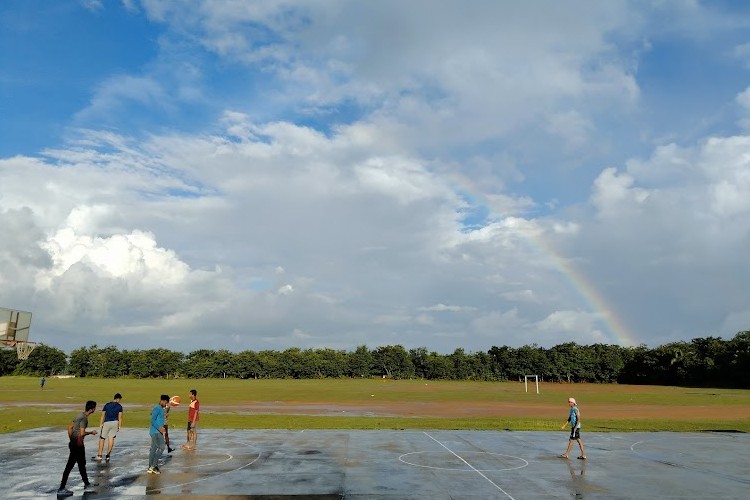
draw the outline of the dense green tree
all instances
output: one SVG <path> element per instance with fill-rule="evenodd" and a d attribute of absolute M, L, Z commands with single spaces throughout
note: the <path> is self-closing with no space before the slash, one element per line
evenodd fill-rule
<path fill-rule="evenodd" d="M 596 375 L 596 381 L 607 383 L 616 382 L 618 375 L 624 367 L 625 363 L 625 359 L 623 354 L 624 348 L 616 345 L 595 344 L 592 347 L 597 364 L 595 371 Z"/>
<path fill-rule="evenodd" d="M 99 348 L 93 346 L 87 351 L 91 362 L 88 376 L 104 377 L 115 378 L 129 374 L 129 360 L 126 351 L 120 351 L 114 346 L 110 346 L 103 348 Z"/>
<path fill-rule="evenodd" d="M 550 349 L 548 357 L 550 362 L 551 368 L 550 372 L 545 379 L 551 381 L 564 381 L 569 382 L 573 381 L 576 375 L 576 360 L 580 346 L 574 342 L 569 342 L 554 346 Z"/>
<path fill-rule="evenodd" d="M 494 346 L 487 352 L 493 360 L 493 369 L 496 379 L 500 381 L 508 380 L 510 372 L 514 371 L 515 360 L 512 349 L 507 346 L 498 347 Z"/>
<path fill-rule="evenodd" d="M 94 345 L 89 348 L 83 347 L 76 349 L 71 352 L 69 363 L 69 373 L 78 377 L 85 377 L 93 373 L 94 367 L 94 362 L 91 353 L 98 350 L 98 346 Z"/>
<path fill-rule="evenodd" d="M 291 376 L 288 370 L 286 369 L 287 365 L 283 359 L 282 353 L 271 350 L 263 350 L 258 353 L 258 360 L 260 364 L 260 372 L 262 378 L 288 378 Z"/>
<path fill-rule="evenodd" d="M 414 378 L 414 366 L 407 351 L 400 345 L 388 346 L 379 347 L 373 355 L 375 362 L 381 371 L 381 374 L 389 378 L 398 379 L 405 379 Z"/>
<path fill-rule="evenodd" d="M 4 375 L 8 375 L 13 373 L 19 361 L 17 357 L 17 354 L 15 349 L 4 348 L 0 350 L 0 376 Z"/>
<path fill-rule="evenodd" d="M 630 348 L 624 367 L 618 376 L 618 382 L 629 384 L 645 384 L 654 383 L 649 381 L 655 365 L 657 361 L 651 350 L 642 344 L 637 347 Z"/>
<path fill-rule="evenodd" d="M 424 361 L 425 369 L 425 378 L 432 380 L 449 380 L 453 378 L 454 374 L 454 363 L 449 357 L 441 355 L 435 352 L 430 352 L 426 357 Z"/>
<path fill-rule="evenodd" d="M 320 349 L 316 351 L 318 363 L 318 377 L 325 378 L 340 378 L 345 376 L 348 371 L 348 355 L 345 351 L 329 349 Z"/>
<path fill-rule="evenodd" d="M 211 359 L 213 367 L 211 376 L 221 378 L 234 377 L 238 377 L 238 367 L 236 363 L 236 354 L 224 349 L 214 353 Z"/>
<path fill-rule="evenodd" d="M 722 370 L 723 374 L 721 386 L 729 385 L 731 387 L 750 388 L 750 331 L 744 331 L 738 333 L 735 337 L 728 342 L 722 362 Z"/>
<path fill-rule="evenodd" d="M 42 344 L 40 344 L 32 351 L 27 360 L 20 361 L 15 369 L 14 373 L 21 375 L 49 376 L 62 373 L 66 369 L 67 363 L 67 356 L 62 350 Z"/>
<path fill-rule="evenodd" d="M 151 349 L 144 351 L 133 351 L 129 353 L 130 363 L 129 373 L 136 378 L 166 378 L 175 376 L 181 368 L 182 354 L 167 350 L 159 347 L 159 349 Z"/>
<path fill-rule="evenodd" d="M 425 347 L 417 347 L 409 350 L 409 356 L 411 360 L 414 367 L 415 378 L 432 378 L 427 375 L 427 359 L 430 354 Z"/>
<path fill-rule="evenodd" d="M 261 365 L 257 354 L 253 351 L 244 351 L 236 355 L 235 359 L 236 365 L 236 377 L 243 379 L 256 379 L 261 377 Z"/>
<path fill-rule="evenodd" d="M 190 378 L 209 378 L 222 377 L 222 372 L 216 367 L 215 360 L 216 351 L 207 349 L 200 349 L 189 353 L 181 364 L 180 369 L 180 373 Z"/>
<path fill-rule="evenodd" d="M 467 380 L 473 378 L 472 365 L 469 357 L 462 348 L 456 348 L 449 358 L 453 366 L 452 375 L 451 379 L 458 380 Z"/>
<path fill-rule="evenodd" d="M 225 349 L 217 351 L 204 349 L 185 354 L 165 349 L 121 351 L 113 346 L 100 348 L 96 345 L 74 349 L 68 358 L 59 349 L 40 345 L 25 362 L 18 362 L 14 349 L 0 350 L 0 374 L 51 375 L 65 370 L 80 377 L 115 377 L 162 378 L 178 376 L 192 377 L 281 378 L 322 378 L 387 376 L 395 379 L 418 378 L 440 380 L 522 380 L 523 375 L 536 374 L 547 380 L 566 382 L 608 382 L 750 388 L 750 331 L 742 331 L 729 341 L 715 337 L 697 338 L 689 342 L 671 342 L 651 349 L 643 345 L 633 348 L 602 344 L 584 345 L 568 342 L 545 349 L 534 344 L 517 348 L 493 346 L 489 351 L 469 354 L 459 347 L 447 356 L 419 347 L 406 351 L 402 345 L 382 346 L 372 351 L 363 344 L 350 353 L 342 350 L 289 348 L 283 351 L 246 351 L 236 354 Z"/>
<path fill-rule="evenodd" d="M 485 352 L 477 352 L 470 355 L 469 360 L 471 365 L 472 377 L 475 380 L 480 380 L 489 381 L 496 380 L 493 370 L 493 361 L 491 356 Z"/>
<path fill-rule="evenodd" d="M 551 371 L 551 364 L 548 359 L 546 351 L 534 343 L 533 345 L 526 345 L 514 350 L 515 360 L 514 367 L 514 371 L 509 374 L 512 379 L 522 380 L 525 375 L 535 374 L 543 376 Z"/>
<path fill-rule="evenodd" d="M 375 361 L 372 352 L 364 345 L 356 347 L 355 351 L 348 356 L 348 371 L 350 376 L 353 377 L 367 378 L 377 373 L 377 369 L 374 367 Z"/>

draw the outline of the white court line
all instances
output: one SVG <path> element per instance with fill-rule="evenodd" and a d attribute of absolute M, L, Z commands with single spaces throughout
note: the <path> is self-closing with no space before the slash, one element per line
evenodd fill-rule
<path fill-rule="evenodd" d="M 262 453 L 259 451 L 256 457 L 250 462 L 235 469 L 221 472 L 209 476 L 186 482 L 153 489 L 152 492 L 168 490 L 213 479 L 219 476 L 239 471 L 253 465 L 256 461 L 260 459 Z M 229 442 L 254 448 L 252 444 L 229 440 Z M 228 454 L 230 460 L 234 458 L 232 455 Z"/>
<path fill-rule="evenodd" d="M 470 468 L 476 472 L 484 478 L 499 490 L 512 500 L 516 500 L 512 496 L 491 480 L 487 476 L 470 464 L 460 456 L 436 439 L 426 432 L 422 432 L 427 436 L 434 441 L 440 445 L 456 457 L 463 462 Z"/>

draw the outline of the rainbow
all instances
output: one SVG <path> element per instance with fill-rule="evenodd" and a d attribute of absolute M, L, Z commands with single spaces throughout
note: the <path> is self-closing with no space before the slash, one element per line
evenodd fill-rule
<path fill-rule="evenodd" d="M 568 284 L 585 305 L 587 310 L 592 310 L 597 314 L 610 337 L 617 344 L 628 347 L 633 347 L 640 344 L 619 316 L 614 308 L 584 274 L 577 270 L 569 260 L 560 256 L 551 245 L 547 243 L 541 231 L 530 230 L 519 224 L 517 234 L 544 259 L 550 262 L 557 269 Z M 481 224 L 469 224 L 468 228 L 475 228 L 485 224 L 489 221 L 502 219 L 491 214 L 490 204 L 483 201 L 481 196 L 475 195 L 477 191 L 473 189 L 468 192 L 464 189 L 458 189 L 458 194 L 468 203 L 477 219 L 483 219 Z"/>
<path fill-rule="evenodd" d="M 577 269 L 569 260 L 562 257 L 546 241 L 540 231 L 533 231 L 520 228 L 519 234 L 523 236 L 529 244 L 538 250 L 541 255 L 548 259 L 567 281 L 571 288 L 582 300 L 587 306 L 599 315 L 611 338 L 615 339 L 615 343 L 623 346 L 632 347 L 640 344 L 617 313 L 616 309 L 609 304 L 605 298 L 584 274 Z"/>

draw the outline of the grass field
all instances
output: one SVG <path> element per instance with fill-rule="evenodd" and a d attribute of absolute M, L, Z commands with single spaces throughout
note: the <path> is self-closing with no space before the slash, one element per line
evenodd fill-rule
<path fill-rule="evenodd" d="M 0 433 L 40 427 L 65 427 L 89 398 L 98 401 L 97 411 L 117 392 L 123 393 L 125 427 L 147 427 L 150 410 L 162 393 L 181 396 L 184 404 L 171 412 L 171 427 L 181 428 L 186 420 L 185 404 L 190 389 L 197 388 L 202 407 L 201 420 L 203 428 L 247 429 L 408 429 L 558 430 L 567 417 L 567 396 L 576 396 L 582 409 L 585 431 L 698 431 L 703 430 L 750 431 L 750 390 L 684 388 L 680 387 L 543 383 L 537 395 L 531 383 L 527 394 L 522 383 L 432 381 L 352 380 L 252 380 L 218 379 L 188 380 L 96 379 L 49 379 L 44 391 L 40 390 L 38 379 L 29 377 L 0 377 Z M 98 411 L 91 418 L 92 425 L 98 425 Z"/>

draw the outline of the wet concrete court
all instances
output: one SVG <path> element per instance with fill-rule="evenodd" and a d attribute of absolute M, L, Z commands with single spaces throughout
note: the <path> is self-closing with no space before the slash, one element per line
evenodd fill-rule
<path fill-rule="evenodd" d="M 74 468 L 67 486 L 78 498 L 140 498 L 150 494 L 170 497 L 253 498 L 396 498 L 400 499 L 485 498 L 528 499 L 548 498 L 747 498 L 750 490 L 750 435 L 735 433 L 584 433 L 588 461 L 558 459 L 567 442 L 566 432 L 418 431 L 361 431 L 201 430 L 197 452 L 177 450 L 162 466 L 162 475 L 146 474 L 149 439 L 145 429 L 124 428 L 120 434 L 110 464 L 88 461 L 89 479 L 100 483 L 95 493 L 84 493 L 78 469 Z M 67 455 L 67 443 L 63 429 L 38 429 L 0 436 L 0 498 L 55 498 Z M 88 438 L 87 456 L 95 456 L 98 437 Z M 184 433 L 174 432 L 173 443 L 184 443 Z M 576 446 L 570 457 L 578 455 Z"/>

